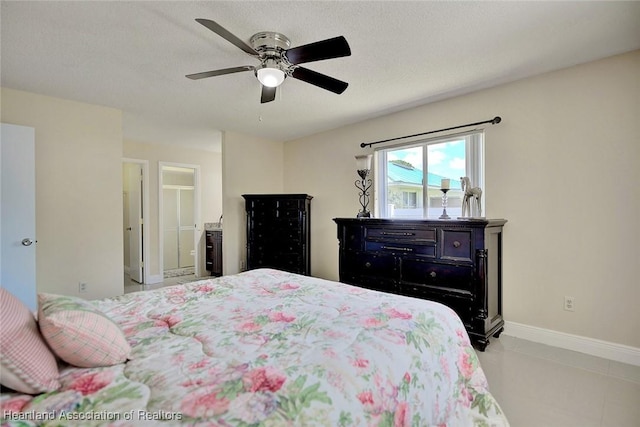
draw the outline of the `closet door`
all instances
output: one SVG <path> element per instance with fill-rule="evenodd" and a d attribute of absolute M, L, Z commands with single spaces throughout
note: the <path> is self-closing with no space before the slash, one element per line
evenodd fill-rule
<path fill-rule="evenodd" d="M 35 130 L 28 127 L 2 124 L 0 142 L 0 185 L 1 189 L 0 218 L 0 237 L 1 242 L 0 261 L 0 284 L 29 307 L 33 311 L 37 309 L 36 294 L 36 265 L 35 166 Z"/>
<path fill-rule="evenodd" d="M 179 226 L 178 221 L 178 204 L 179 190 L 175 189 L 169 189 L 165 188 L 163 191 L 163 226 L 164 230 L 163 253 L 163 266 L 164 270 L 178 269 L 179 265 L 178 240 L 179 236 L 178 231 Z"/>
<path fill-rule="evenodd" d="M 195 240 L 194 229 L 195 225 L 194 212 L 194 189 L 179 189 L 179 221 L 180 225 L 179 238 L 179 268 L 193 267 L 195 264 Z"/>

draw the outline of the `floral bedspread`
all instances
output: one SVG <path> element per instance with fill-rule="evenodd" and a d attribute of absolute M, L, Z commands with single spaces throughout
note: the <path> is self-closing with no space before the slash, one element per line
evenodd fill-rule
<path fill-rule="evenodd" d="M 2 393 L 2 425 L 86 425 L 305 426 L 509 426 L 499 406 L 488 390 L 486 379 L 460 319 L 448 308 L 437 303 L 372 291 L 330 281 L 266 269 L 96 301 L 95 305 L 120 324 L 134 351 L 128 363 L 105 368 L 81 369 L 67 366 L 61 369 L 61 390 L 36 396 Z"/>

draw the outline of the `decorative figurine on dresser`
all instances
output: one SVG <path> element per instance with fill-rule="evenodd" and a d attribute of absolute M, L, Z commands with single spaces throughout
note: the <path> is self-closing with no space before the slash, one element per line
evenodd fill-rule
<path fill-rule="evenodd" d="M 481 351 L 485 350 L 491 336 L 498 337 L 505 327 L 502 312 L 502 240 L 503 226 L 507 221 L 503 219 L 472 218 L 455 220 L 409 220 L 358 218 L 335 218 L 338 228 L 339 250 L 339 277 L 341 282 L 367 288 L 437 301 L 450 307 L 460 316 L 474 345 Z"/>
<path fill-rule="evenodd" d="M 310 276 L 310 203 L 312 196 L 305 194 L 244 194 L 247 217 L 247 269 L 253 269 L 267 267 Z"/>

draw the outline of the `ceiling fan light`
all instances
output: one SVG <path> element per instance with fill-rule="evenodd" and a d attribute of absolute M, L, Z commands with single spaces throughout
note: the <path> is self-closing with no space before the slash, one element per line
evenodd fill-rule
<path fill-rule="evenodd" d="M 285 77 L 285 73 L 281 70 L 277 68 L 272 68 L 266 67 L 257 70 L 256 74 L 258 79 L 262 85 L 269 87 L 276 87 L 280 85 L 284 81 Z"/>

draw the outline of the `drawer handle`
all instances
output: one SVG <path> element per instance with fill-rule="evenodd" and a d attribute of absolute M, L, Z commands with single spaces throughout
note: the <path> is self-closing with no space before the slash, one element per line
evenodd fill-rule
<path fill-rule="evenodd" d="M 371 262 L 365 262 L 365 266 L 366 268 L 370 268 L 371 266 Z"/>
<path fill-rule="evenodd" d="M 382 249 L 389 250 L 394 250 L 406 252 L 412 252 L 413 250 L 412 248 L 400 247 L 386 246 L 382 246 Z"/>
<path fill-rule="evenodd" d="M 437 277 L 435 276 L 437 275 L 435 271 L 432 271 L 428 274 L 433 278 Z"/>
<path fill-rule="evenodd" d="M 384 231 L 380 234 L 384 235 L 393 236 L 412 236 L 416 233 L 404 232 L 388 232 Z"/>
<path fill-rule="evenodd" d="M 456 248 L 460 247 L 461 243 L 458 241 L 454 241 L 453 244 L 454 247 Z"/>

